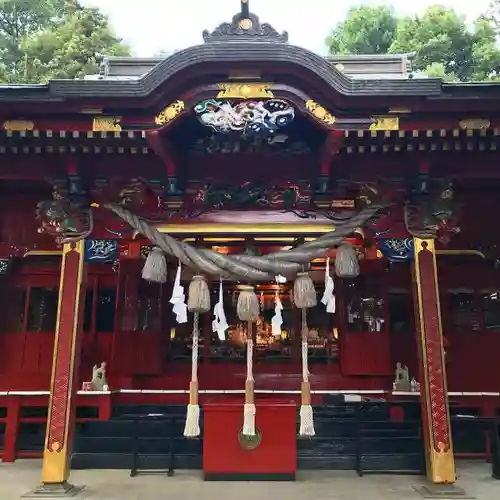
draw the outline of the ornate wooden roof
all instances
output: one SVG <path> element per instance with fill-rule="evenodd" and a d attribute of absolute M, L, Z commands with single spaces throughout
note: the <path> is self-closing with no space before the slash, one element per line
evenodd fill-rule
<path fill-rule="evenodd" d="M 141 78 L 129 81 L 112 80 L 53 80 L 46 85 L 32 86 L 8 86 L 0 87 L 0 101 L 7 101 L 28 99 L 34 101 L 47 101 L 67 98 L 86 97 L 119 97 L 134 98 L 147 97 L 172 77 L 191 67 L 202 64 L 207 65 L 226 66 L 237 65 L 241 67 L 246 64 L 254 66 L 264 64 L 280 65 L 284 68 L 294 67 L 296 71 L 307 72 L 321 80 L 334 91 L 346 96 L 408 95 L 419 96 L 440 96 L 442 92 L 440 78 L 399 80 L 373 80 L 351 79 L 329 63 L 326 59 L 303 48 L 283 43 L 249 42 L 245 40 L 238 43 L 224 42 L 194 46 L 175 53 L 164 60 Z"/>
<path fill-rule="evenodd" d="M 342 72 L 344 63 L 353 64 L 354 57 L 349 57 L 345 62 L 328 59 L 303 48 L 289 44 L 287 34 L 277 32 L 270 24 L 260 22 L 258 16 L 249 12 L 248 1 L 243 1 L 241 11 L 234 16 L 231 22 L 223 23 L 212 31 L 203 32 L 205 43 L 176 52 L 158 63 L 155 59 L 139 60 L 146 63 L 145 69 L 154 61 L 153 67 L 139 78 L 113 79 L 53 80 L 47 84 L 31 85 L 0 86 L 0 103 L 52 103 L 81 100 L 87 102 L 101 99 L 111 104 L 126 100 L 134 107 L 160 93 L 169 94 L 168 89 L 174 86 L 186 88 L 188 74 L 209 80 L 215 74 L 227 74 L 231 70 L 259 70 L 284 82 L 293 77 L 296 84 L 303 85 L 308 81 L 308 88 L 314 88 L 323 95 L 323 99 L 336 95 L 342 98 L 372 98 L 375 103 L 381 98 L 393 100 L 398 99 L 451 100 L 465 100 L 476 99 L 495 100 L 500 103 L 500 84 L 493 83 L 475 84 L 444 84 L 440 78 L 402 78 L 400 74 L 392 78 L 378 78 L 374 75 L 364 78 L 362 73 L 353 79 Z M 370 61 L 362 55 L 363 64 L 370 65 Z"/>

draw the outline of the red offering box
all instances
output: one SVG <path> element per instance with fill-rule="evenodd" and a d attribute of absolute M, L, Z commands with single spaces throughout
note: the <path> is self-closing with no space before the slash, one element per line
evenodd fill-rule
<path fill-rule="evenodd" d="M 260 435 L 259 444 L 242 441 L 241 434 L 243 422 L 243 402 L 233 402 L 204 405 L 203 471 L 205 480 L 295 480 L 297 464 L 296 403 L 264 401 L 256 404 L 256 429 Z"/>

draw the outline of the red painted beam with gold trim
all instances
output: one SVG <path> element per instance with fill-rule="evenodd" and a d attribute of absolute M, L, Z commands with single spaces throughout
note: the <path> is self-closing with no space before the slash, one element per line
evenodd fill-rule
<path fill-rule="evenodd" d="M 60 282 L 55 344 L 54 345 L 51 390 L 46 438 L 43 456 L 42 477 L 41 491 L 45 488 L 53 488 L 56 484 L 65 489 L 70 486 L 66 483 L 69 478 L 71 449 L 75 422 L 75 401 L 83 315 L 85 266 L 84 259 L 84 240 L 77 243 L 66 244 L 63 249 L 62 265 Z"/>
<path fill-rule="evenodd" d="M 426 452 L 427 474 L 429 481 L 434 484 L 451 484 L 456 482 L 456 476 L 452 442 L 447 390 L 445 362 L 438 287 L 435 244 L 433 239 L 426 239 L 414 238 L 414 249 L 415 253 L 414 276 L 415 302 L 418 313 L 416 316 L 419 338 L 417 343 L 419 352 L 422 413 L 424 436 Z"/>

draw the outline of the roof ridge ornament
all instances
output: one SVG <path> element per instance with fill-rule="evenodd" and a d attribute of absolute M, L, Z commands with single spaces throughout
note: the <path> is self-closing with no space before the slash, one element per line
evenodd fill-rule
<path fill-rule="evenodd" d="M 267 23 L 260 23 L 259 17 L 249 11 L 249 0 L 241 0 L 241 11 L 234 15 L 231 22 L 225 22 L 221 24 L 211 32 L 208 30 L 203 30 L 203 38 L 205 43 L 218 42 L 229 42 L 250 41 L 263 42 L 284 43 L 288 43 L 288 34 L 286 31 L 280 34 L 274 27 Z"/>

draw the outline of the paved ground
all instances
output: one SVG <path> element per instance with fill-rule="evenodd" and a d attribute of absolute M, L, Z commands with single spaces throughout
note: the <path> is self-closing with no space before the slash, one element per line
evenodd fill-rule
<path fill-rule="evenodd" d="M 206 483 L 202 481 L 199 474 L 190 472 L 179 472 L 172 478 L 161 476 L 139 476 L 131 479 L 126 471 L 74 471 L 71 477 L 72 483 L 87 486 L 77 498 L 93 500 L 155 500 L 159 499 L 206 500 L 218 499 L 229 500 L 363 500 L 406 500 L 421 498 L 412 488 L 422 482 L 418 477 L 373 475 L 359 478 L 353 473 L 341 472 L 318 472 L 302 473 L 296 483 L 264 483 L 260 482 Z M 10 464 L 0 464 L 0 500 L 15 500 L 35 486 L 39 479 L 41 462 L 37 460 L 25 460 Z M 466 490 L 469 498 L 474 497 L 480 500 L 492 500 L 500 498 L 500 481 L 493 480 L 490 476 L 490 466 L 483 462 L 461 464 L 459 468 L 459 485 Z"/>

